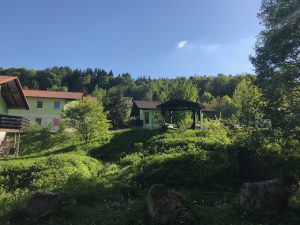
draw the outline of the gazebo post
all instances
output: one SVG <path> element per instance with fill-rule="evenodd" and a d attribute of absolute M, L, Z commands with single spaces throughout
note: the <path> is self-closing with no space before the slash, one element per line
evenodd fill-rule
<path fill-rule="evenodd" d="M 192 110 L 193 116 L 193 120 L 192 129 L 194 129 L 195 131 L 196 127 L 196 111 L 194 110 Z"/>
<path fill-rule="evenodd" d="M 201 124 L 203 121 L 203 113 L 201 109 L 199 112 L 199 120 Z"/>
<path fill-rule="evenodd" d="M 173 111 L 169 111 L 170 119 L 170 124 L 173 124 Z"/>
<path fill-rule="evenodd" d="M 18 153 L 16 155 L 18 159 L 19 154 L 20 142 L 20 132 L 18 132 L 18 140 L 17 149 L 16 153 Z"/>

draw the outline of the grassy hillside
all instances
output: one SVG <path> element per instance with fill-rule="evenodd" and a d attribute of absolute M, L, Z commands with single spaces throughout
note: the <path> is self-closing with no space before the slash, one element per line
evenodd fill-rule
<path fill-rule="evenodd" d="M 0 224 L 28 225 L 33 223 L 28 217 L 22 208 L 24 200 L 33 193 L 37 191 L 64 191 L 69 193 L 77 199 L 78 206 L 66 213 L 39 221 L 38 225 L 70 225 L 129 225 L 142 224 L 149 225 L 160 224 L 149 217 L 145 200 L 148 188 L 154 183 L 163 183 L 185 195 L 187 200 L 186 210 L 180 215 L 175 224 L 247 225 L 254 224 L 300 224 L 300 195 L 291 198 L 289 208 L 280 215 L 256 215 L 245 212 L 239 206 L 239 194 L 241 185 L 244 181 L 248 181 L 280 177 L 283 173 L 300 174 L 300 154 L 296 151 L 285 155 L 277 141 L 264 144 L 264 139 L 252 140 L 245 133 L 233 134 L 225 129 L 212 129 L 204 131 L 171 131 L 167 132 L 143 130 L 127 130 L 113 132 L 111 136 L 93 142 L 86 146 L 79 142 L 76 137 L 71 134 L 40 132 L 22 135 L 21 155 L 19 159 L 4 160 L 0 161 Z M 253 154 L 254 149 L 260 154 Z M 253 143 L 259 143 L 255 147 Z"/>

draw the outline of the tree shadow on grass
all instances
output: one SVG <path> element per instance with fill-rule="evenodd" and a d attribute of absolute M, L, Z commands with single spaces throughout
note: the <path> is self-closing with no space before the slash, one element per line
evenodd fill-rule
<path fill-rule="evenodd" d="M 175 187 L 200 188 L 205 187 L 209 189 L 215 186 L 230 186 L 238 184 L 238 181 L 231 176 L 230 165 L 225 154 L 214 152 L 205 152 L 205 154 L 199 152 L 195 152 L 191 153 L 186 153 L 179 155 L 168 154 L 167 156 L 158 155 L 153 158 L 153 156 L 148 159 L 144 159 L 134 166 L 129 167 L 120 174 L 119 180 L 128 180 L 128 182 L 137 184 L 142 187 L 146 188 L 154 184 L 160 183 L 165 184 L 170 187 Z"/>
<path fill-rule="evenodd" d="M 24 156 L 30 154 L 37 153 L 44 150 L 53 148 L 53 147 L 65 142 L 72 138 L 72 135 L 70 134 L 56 132 L 46 131 L 36 131 L 38 132 L 23 133 L 21 137 L 20 150 L 21 148 L 20 154 Z"/>
<path fill-rule="evenodd" d="M 76 151 L 77 145 L 70 145 L 72 146 L 67 146 L 67 147 L 52 151 L 50 151 L 39 154 L 32 155 L 20 157 L 18 158 L 12 158 L 10 159 L 15 160 L 32 159 L 37 158 L 44 157 L 52 155 L 60 154 L 64 153 L 73 152 L 75 149 Z"/>
<path fill-rule="evenodd" d="M 128 130 L 116 133 L 114 135 L 110 142 L 104 145 L 99 148 L 96 148 L 89 151 L 89 155 L 105 162 L 110 162 L 117 161 L 123 156 L 130 153 L 137 151 L 137 149 L 135 145 L 137 143 L 144 143 L 152 137 L 156 135 L 160 134 L 164 131 L 160 130 L 135 129 L 130 129 L 132 130 Z"/>
<path fill-rule="evenodd" d="M 72 224 L 76 225 L 95 224 L 104 224 L 114 225 L 121 224 L 128 225 L 138 217 L 146 221 L 149 219 L 148 216 L 146 206 L 144 199 L 144 192 L 138 197 L 135 195 L 128 199 L 128 195 L 124 195 L 124 193 L 128 193 L 128 190 L 135 192 L 132 188 L 122 184 L 108 184 L 104 185 L 97 180 L 97 178 L 89 178 L 91 179 L 75 176 L 69 178 L 68 182 L 62 187 L 53 191 L 53 192 L 62 191 L 67 193 L 76 199 L 77 205 L 72 209 L 42 218 L 35 223 L 30 218 L 22 206 L 25 203 L 20 203 L 20 205 L 4 216 L 3 221 L 9 221 L 11 225 L 17 225 L 21 224 L 26 225 L 32 225 L 36 224 L 41 225 L 67 225 Z M 134 212 L 127 210 L 134 205 Z"/>

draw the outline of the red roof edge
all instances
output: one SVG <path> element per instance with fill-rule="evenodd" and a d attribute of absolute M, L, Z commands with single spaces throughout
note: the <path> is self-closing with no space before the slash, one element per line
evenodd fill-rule
<path fill-rule="evenodd" d="M 8 80 L 3 80 L 5 81 L 0 83 L 2 84 L 13 81 L 15 82 L 19 90 L 20 95 L 23 100 L 24 104 L 26 109 L 29 110 L 30 108 L 29 104 L 28 103 L 27 99 L 23 91 L 23 89 L 19 79 L 17 76 L 3 75 L 0 76 L 0 77 L 5 78 Z"/>

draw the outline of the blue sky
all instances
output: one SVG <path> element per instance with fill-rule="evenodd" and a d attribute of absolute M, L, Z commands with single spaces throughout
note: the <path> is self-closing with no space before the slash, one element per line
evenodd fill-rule
<path fill-rule="evenodd" d="M 262 0 L 98 0 L 0 0 L 1 15 L 0 20 L 1 33 L 0 38 L 0 66 L 4 68 L 13 67 L 23 67 L 37 69 L 55 66 L 68 66 L 76 68 L 98 67 L 118 73 L 128 72 L 135 76 L 167 77 L 201 75 L 215 75 L 219 73 L 234 74 L 254 71 L 248 59 L 249 55 L 253 53 L 253 49 L 258 32 L 262 29 L 256 17 Z"/>

